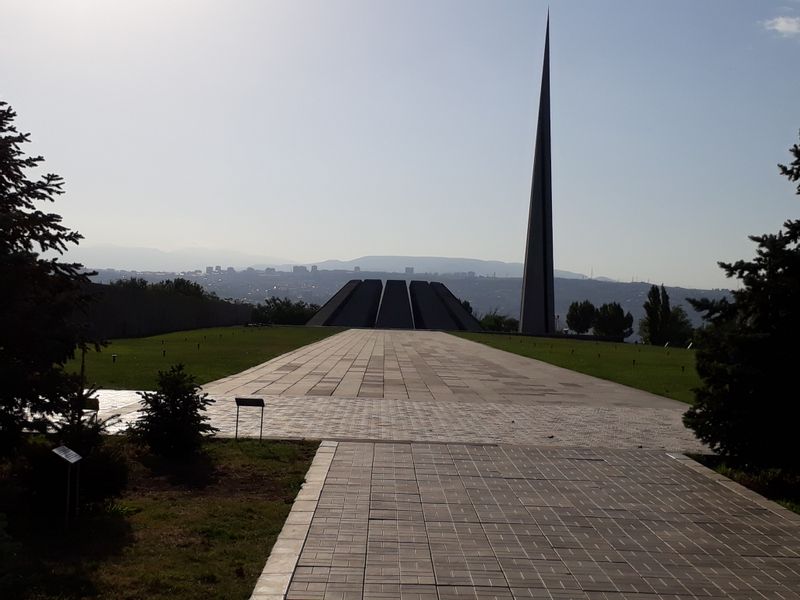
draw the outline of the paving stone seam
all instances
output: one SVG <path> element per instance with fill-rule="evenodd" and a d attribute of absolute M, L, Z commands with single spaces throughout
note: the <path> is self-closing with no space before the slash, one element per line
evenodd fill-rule
<path fill-rule="evenodd" d="M 255 585 L 250 600 L 283 600 L 285 596 L 307 537 L 311 522 L 318 506 L 319 498 L 339 442 L 323 441 L 318 448 L 300 491 L 295 499 L 291 510 L 271 551 L 265 566 Z"/>
<path fill-rule="evenodd" d="M 364 564 L 362 574 L 362 579 L 363 583 L 362 586 L 366 584 L 367 578 L 369 559 L 368 561 L 369 552 L 368 548 L 370 533 L 370 525 L 372 521 L 370 517 L 370 507 L 367 505 L 367 520 L 366 539 L 367 541 Z M 372 499 L 373 479 L 372 475 L 375 469 L 375 458 L 376 454 L 374 445 L 373 444 L 371 453 L 372 459 L 370 469 L 369 490 L 366 495 L 367 499 Z"/>

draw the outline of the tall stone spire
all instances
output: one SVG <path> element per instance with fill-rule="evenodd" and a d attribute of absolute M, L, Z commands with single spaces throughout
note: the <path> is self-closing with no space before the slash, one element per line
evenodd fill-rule
<path fill-rule="evenodd" d="M 531 196 L 523 278 L 520 324 L 520 332 L 535 335 L 551 334 L 555 332 L 554 317 L 554 287 L 552 221 L 551 139 L 550 122 L 549 33 L 549 11 L 548 13 L 537 129 L 534 156 Z"/>

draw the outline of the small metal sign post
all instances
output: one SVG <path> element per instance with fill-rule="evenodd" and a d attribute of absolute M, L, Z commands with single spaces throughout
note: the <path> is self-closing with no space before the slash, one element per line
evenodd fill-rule
<path fill-rule="evenodd" d="M 71 477 L 73 465 L 76 467 L 75 488 L 75 514 L 78 515 L 78 502 L 79 488 L 80 466 L 79 462 L 83 458 L 72 450 L 65 446 L 59 446 L 51 451 L 67 463 L 67 484 L 65 518 L 65 527 L 68 527 L 70 512 L 71 490 Z"/>
<path fill-rule="evenodd" d="M 239 412 L 241 407 L 261 407 L 261 422 L 260 427 L 259 440 L 262 440 L 263 429 L 264 407 L 265 406 L 263 398 L 256 398 L 236 397 L 235 399 L 237 408 L 235 432 L 235 439 L 238 439 Z"/>

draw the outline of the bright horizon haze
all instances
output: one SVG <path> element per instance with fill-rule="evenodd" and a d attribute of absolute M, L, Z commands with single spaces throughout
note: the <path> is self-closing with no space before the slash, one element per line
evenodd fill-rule
<path fill-rule="evenodd" d="M 46 170 L 64 176 L 66 193 L 49 208 L 85 237 L 81 246 L 115 245 L 173 250 L 196 246 L 268 257 L 288 257 L 301 263 L 375 255 L 451 256 L 521 262 L 524 253 L 547 6 L 544 2 L 411 1 L 394 3 L 347 0 L 305 2 L 244 0 L 234 2 L 129 0 L 0 0 L 0 97 L 18 112 L 17 129 L 32 134 L 26 152 L 44 155 Z M 678 0 L 670 3 L 553 0 L 550 4 L 554 254 L 556 269 L 699 288 L 732 286 L 715 263 L 753 257 L 755 246 L 746 236 L 777 231 L 785 219 L 800 217 L 800 201 L 775 164 L 788 162 L 800 128 L 800 3 L 796 0 L 744 2 Z"/>

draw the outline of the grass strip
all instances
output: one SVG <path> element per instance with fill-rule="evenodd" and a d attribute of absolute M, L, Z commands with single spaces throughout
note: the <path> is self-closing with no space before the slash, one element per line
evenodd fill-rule
<path fill-rule="evenodd" d="M 177 464 L 158 459 L 125 443 L 130 472 L 128 486 L 115 504 L 85 512 L 65 532 L 61 518 L 61 504 L 48 516 L 32 514 L 23 506 L 1 506 L 7 515 L 6 539 L 0 539 L 0 597 L 43 600 L 90 598 L 173 600 L 216 598 L 248 598 L 288 514 L 318 445 L 314 442 L 208 440 L 201 459 Z M 0 493 L 15 483 L 0 479 Z"/>
<path fill-rule="evenodd" d="M 107 389 L 154 390 L 157 372 L 177 363 L 185 364 L 187 372 L 193 374 L 201 384 L 239 372 L 302 346 L 318 341 L 343 330 L 339 328 L 319 328 L 298 326 L 274 327 L 234 327 L 201 329 L 163 334 L 149 337 L 113 340 L 99 352 L 88 352 L 85 357 L 87 381 L 93 385 Z M 78 372 L 80 368 L 80 356 L 67 364 L 67 370 Z"/>
<path fill-rule="evenodd" d="M 692 389 L 701 385 L 695 367 L 695 351 L 679 348 L 667 348 L 638 344 L 631 344 L 496 334 L 459 332 L 454 335 L 496 348 L 611 381 L 691 404 L 694 397 Z"/>
<path fill-rule="evenodd" d="M 751 466 L 736 466 L 730 463 L 720 456 L 699 454 L 690 454 L 689 456 L 698 462 L 724 476 L 800 515 L 800 473 L 778 468 L 762 468 Z"/>

